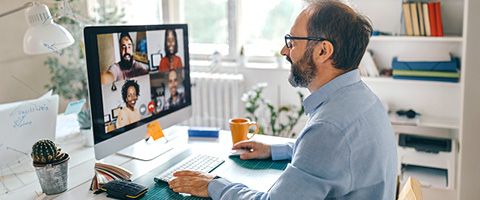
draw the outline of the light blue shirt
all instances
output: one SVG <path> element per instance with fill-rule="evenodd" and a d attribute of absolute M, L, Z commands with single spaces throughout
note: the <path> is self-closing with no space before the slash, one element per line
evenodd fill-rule
<path fill-rule="evenodd" d="M 309 119 L 306 125 L 294 144 L 271 145 L 272 160 L 291 159 L 290 163 L 274 185 L 266 192 L 261 192 L 250 189 L 242 184 L 230 182 L 222 178 L 212 180 L 208 186 L 208 192 L 212 199 L 336 199 L 373 200 L 377 199 L 388 200 L 394 200 L 396 191 L 396 169 L 397 165 L 396 144 L 393 130 L 386 112 L 381 102 L 371 90 L 361 81 L 358 70 L 353 70 L 342 75 L 327 83 L 304 100 L 303 104 Z"/>

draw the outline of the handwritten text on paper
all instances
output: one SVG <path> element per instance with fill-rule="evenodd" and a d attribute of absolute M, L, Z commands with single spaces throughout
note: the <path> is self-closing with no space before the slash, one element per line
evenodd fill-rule
<path fill-rule="evenodd" d="M 15 128 L 20 128 L 31 125 L 32 123 L 32 119 L 28 117 L 30 114 L 40 112 L 46 112 L 49 110 L 47 102 L 43 102 L 27 104 L 23 104 L 20 108 L 20 106 L 13 110 L 9 115 L 12 120 L 12 126 Z"/>

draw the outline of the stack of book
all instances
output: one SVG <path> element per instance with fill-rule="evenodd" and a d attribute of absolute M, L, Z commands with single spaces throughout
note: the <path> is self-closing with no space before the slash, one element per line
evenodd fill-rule
<path fill-rule="evenodd" d="M 404 1 L 402 4 L 402 9 L 406 35 L 411 36 L 438 36 L 436 37 L 444 36 L 441 9 L 441 2 L 438 0 L 432 0 L 428 1 L 422 0 L 418 0 L 416 1 Z"/>
<path fill-rule="evenodd" d="M 113 180 L 119 179 L 122 180 L 130 180 L 132 173 L 129 171 L 119 166 L 113 165 L 108 164 L 100 162 L 96 162 L 98 163 L 95 163 L 95 175 L 92 180 L 90 190 L 96 191 L 100 188 L 105 184 Z"/>
<path fill-rule="evenodd" d="M 460 77 L 459 62 L 460 62 L 458 58 L 452 57 L 449 55 L 443 57 L 431 58 L 424 58 L 420 57 L 416 58 L 412 57 L 394 57 L 392 63 L 393 75 L 393 79 L 423 80 L 431 81 L 454 82 L 458 82 Z"/>

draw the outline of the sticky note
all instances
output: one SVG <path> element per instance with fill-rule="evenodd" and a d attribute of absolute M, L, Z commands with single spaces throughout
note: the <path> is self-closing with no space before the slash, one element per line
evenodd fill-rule
<path fill-rule="evenodd" d="M 160 139 L 158 138 L 164 137 L 163 131 L 161 127 L 159 122 L 156 120 L 147 125 L 147 131 L 148 135 L 152 137 L 155 140 Z"/>
<path fill-rule="evenodd" d="M 83 99 L 76 101 L 72 101 L 68 103 L 67 107 L 64 113 L 64 115 L 74 114 L 79 113 L 82 109 L 82 108 L 86 101 L 85 99 Z"/>

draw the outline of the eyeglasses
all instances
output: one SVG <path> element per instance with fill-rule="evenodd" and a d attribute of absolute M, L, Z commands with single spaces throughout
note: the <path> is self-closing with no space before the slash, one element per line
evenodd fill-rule
<path fill-rule="evenodd" d="M 290 34 L 286 34 L 285 37 L 285 44 L 287 48 L 292 48 L 292 40 L 307 40 L 324 41 L 328 41 L 330 40 L 320 37 L 299 37 L 291 36 Z"/>

